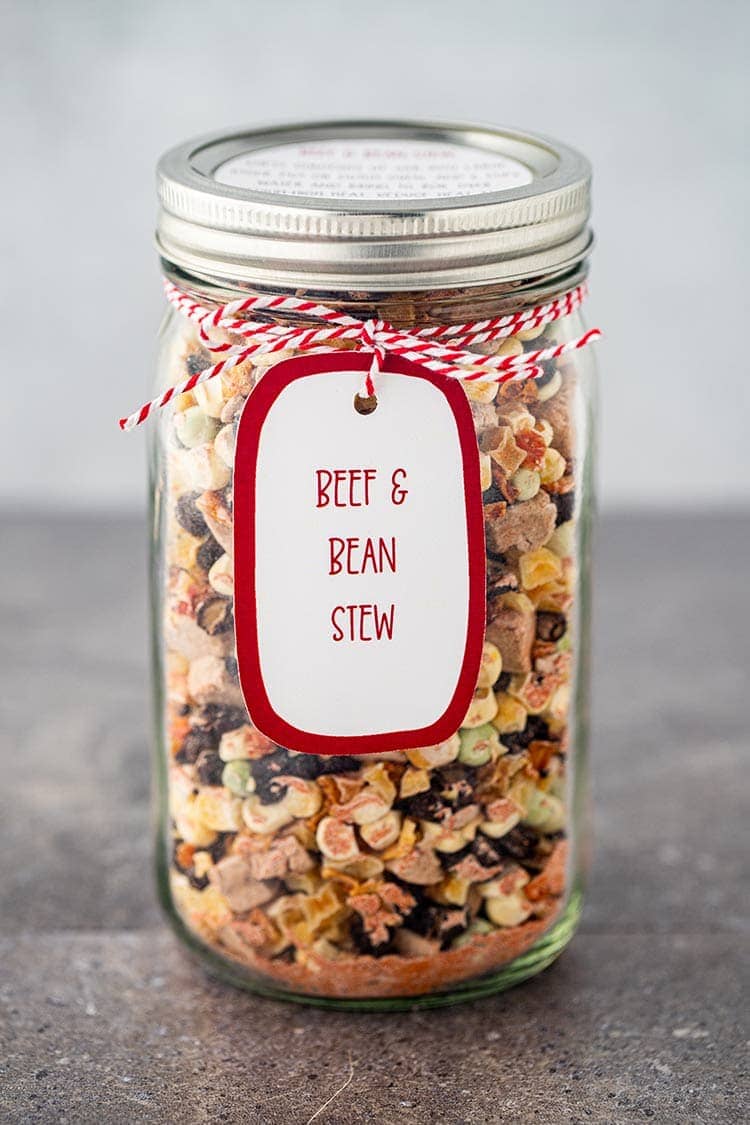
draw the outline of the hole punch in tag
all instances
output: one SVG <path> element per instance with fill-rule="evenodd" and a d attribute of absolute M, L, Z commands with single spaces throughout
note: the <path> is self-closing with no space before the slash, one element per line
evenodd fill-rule
<path fill-rule="evenodd" d="M 485 624 L 485 544 L 477 443 L 470 407 L 460 384 L 400 358 L 388 356 L 378 378 L 377 399 L 361 412 L 356 403 L 370 356 L 351 353 L 295 357 L 270 368 L 248 398 L 237 431 L 234 485 L 235 621 L 240 684 L 252 722 L 269 738 L 287 749 L 318 754 L 365 754 L 435 745 L 456 733 L 468 709 L 479 673 Z"/>

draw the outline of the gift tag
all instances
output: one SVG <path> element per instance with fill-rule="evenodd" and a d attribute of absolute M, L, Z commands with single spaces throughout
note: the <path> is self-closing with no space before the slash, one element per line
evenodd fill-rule
<path fill-rule="evenodd" d="M 377 406 L 371 413 L 359 413 L 354 402 L 372 358 L 363 353 L 304 356 L 279 363 L 264 375 L 248 399 L 238 426 L 234 479 L 236 640 L 240 682 L 251 720 L 269 738 L 288 749 L 319 754 L 363 754 L 435 745 L 451 736 L 461 724 L 474 692 L 481 658 L 485 619 L 485 547 L 477 444 L 470 407 L 460 384 L 402 359 L 389 357 L 377 379 Z"/>

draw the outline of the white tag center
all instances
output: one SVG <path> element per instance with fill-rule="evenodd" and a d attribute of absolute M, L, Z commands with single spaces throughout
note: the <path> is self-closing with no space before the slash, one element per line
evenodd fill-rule
<path fill-rule="evenodd" d="M 352 402 L 362 383 L 362 372 L 336 370 L 293 379 L 282 388 L 267 409 L 258 433 L 253 511 L 255 542 L 254 565 L 258 668 L 270 712 L 309 737 L 347 739 L 423 731 L 437 724 L 455 699 L 466 661 L 470 602 L 470 551 L 463 454 L 455 415 L 445 394 L 430 380 L 392 372 L 378 376 L 378 409 L 368 416 L 357 413 Z M 244 543 L 237 542 L 236 598 L 242 599 Z M 235 479 L 235 508 L 245 502 L 243 479 Z M 243 686 L 252 715 L 254 687 L 249 688 L 240 668 Z"/>

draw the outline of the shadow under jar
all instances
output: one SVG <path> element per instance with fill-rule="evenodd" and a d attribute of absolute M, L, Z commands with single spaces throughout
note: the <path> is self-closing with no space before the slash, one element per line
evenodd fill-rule
<path fill-rule="evenodd" d="M 235 633 L 235 589 L 249 578 L 235 558 L 235 442 L 242 411 L 275 363 L 301 353 L 258 354 L 175 397 L 152 426 L 153 579 L 159 882 L 162 900 L 178 933 L 214 973 L 257 992 L 334 1007 L 383 1008 L 442 1005 L 507 988 L 548 966 L 568 942 L 579 918 L 585 848 L 590 540 L 592 509 L 592 353 L 573 347 L 527 378 L 500 383 L 490 377 L 458 381 L 470 409 L 484 525 L 481 657 L 463 719 L 439 742 L 366 753 L 313 753 L 278 743 L 250 719 Z M 589 165 L 580 155 L 553 141 L 502 129 L 409 123 L 355 122 L 286 127 L 205 138 L 169 151 L 159 165 L 159 249 L 165 275 L 184 295 L 168 310 L 161 332 L 158 391 L 174 386 L 223 358 L 219 345 L 244 342 L 224 329 L 204 331 L 186 313 L 188 296 L 202 310 L 252 296 L 291 296 L 408 331 L 510 316 L 560 300 L 583 284 L 589 247 Z M 513 334 L 470 345 L 478 356 L 519 356 L 578 341 L 584 332 L 577 300 L 566 314 L 520 320 Z M 311 610 L 303 579 L 314 562 L 299 551 L 295 523 L 281 509 L 273 531 L 295 562 L 301 585 L 286 591 L 301 624 Z M 290 691 L 304 683 L 311 658 L 294 634 L 285 637 Z M 246 316 L 267 324 L 321 327 L 315 316 L 264 309 Z M 406 696 L 422 693 L 426 673 L 418 660 L 398 669 Z M 420 543 L 424 584 L 442 568 L 427 534 Z M 336 353 L 356 348 L 356 340 L 337 340 Z M 409 419 L 418 446 L 421 417 Z"/>

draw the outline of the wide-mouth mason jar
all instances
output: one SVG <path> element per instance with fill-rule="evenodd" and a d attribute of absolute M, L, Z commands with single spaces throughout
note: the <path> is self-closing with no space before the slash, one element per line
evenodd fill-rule
<path fill-rule="evenodd" d="M 151 450 L 154 666 L 158 795 L 158 877 L 162 901 L 177 932 L 214 972 L 257 992 L 336 1007 L 385 1008 L 448 1003 L 506 988 L 548 966 L 570 939 L 579 916 L 586 826 L 593 361 L 581 315 L 588 252 L 590 168 L 582 156 L 558 142 L 509 129 L 436 123 L 354 121 L 252 129 L 211 135 L 173 149 L 159 163 L 158 245 L 169 303 L 161 334 Z"/>

